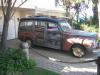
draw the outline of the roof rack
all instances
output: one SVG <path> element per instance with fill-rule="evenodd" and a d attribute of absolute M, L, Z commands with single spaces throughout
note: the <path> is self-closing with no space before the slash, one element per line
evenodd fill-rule
<path fill-rule="evenodd" d="M 53 18 L 57 18 L 57 16 L 53 16 L 43 15 L 38 15 L 33 17 L 44 17 Z"/>
<path fill-rule="evenodd" d="M 35 15 L 37 16 L 33 16 L 36 17 L 50 17 L 46 15 Z"/>
<path fill-rule="evenodd" d="M 43 15 L 38 15 L 34 16 L 28 16 L 32 18 L 33 17 L 45 18 L 48 18 L 59 19 L 57 16 L 53 16 Z"/>

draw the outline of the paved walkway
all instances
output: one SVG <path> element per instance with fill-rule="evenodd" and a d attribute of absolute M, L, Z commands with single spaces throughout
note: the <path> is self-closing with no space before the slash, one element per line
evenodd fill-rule
<path fill-rule="evenodd" d="M 55 62 L 47 59 L 43 57 L 42 57 L 35 52 L 33 51 L 36 49 L 32 48 L 34 49 L 30 49 L 30 58 L 31 58 L 35 59 L 39 67 L 43 67 L 42 68 L 57 72 L 58 73 L 60 73 L 62 75 L 96 75 L 96 70 L 97 72 L 96 65 L 94 62 L 81 64 L 70 64 L 58 62 Z M 11 47 L 18 48 L 19 44 L 19 41 L 17 40 L 11 40 L 7 43 L 9 43 L 8 46 Z M 52 60 L 54 60 L 53 58 Z"/>

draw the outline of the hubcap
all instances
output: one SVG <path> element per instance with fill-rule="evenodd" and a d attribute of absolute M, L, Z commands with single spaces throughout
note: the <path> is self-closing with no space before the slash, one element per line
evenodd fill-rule
<path fill-rule="evenodd" d="M 83 52 L 81 48 L 72 48 L 73 50 L 73 54 L 78 57 L 82 57 L 84 54 L 84 50 Z"/>

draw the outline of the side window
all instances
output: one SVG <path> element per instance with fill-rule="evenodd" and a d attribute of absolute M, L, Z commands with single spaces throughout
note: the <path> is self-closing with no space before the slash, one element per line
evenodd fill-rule
<path fill-rule="evenodd" d="M 33 25 L 33 21 L 26 21 L 26 26 L 32 26 Z"/>
<path fill-rule="evenodd" d="M 19 31 L 25 31 L 26 30 L 25 21 L 20 21 L 19 27 Z"/>
<path fill-rule="evenodd" d="M 41 26 L 45 26 L 44 27 L 46 26 L 46 22 L 42 21 L 41 22 Z"/>
<path fill-rule="evenodd" d="M 28 31 L 32 31 L 33 29 L 33 21 L 26 21 L 25 24 L 26 22 L 25 26 L 26 24 L 26 30 Z"/>
<path fill-rule="evenodd" d="M 32 30 L 33 26 L 33 21 L 30 21 L 27 20 L 20 22 L 20 28 L 21 30 L 25 30 L 29 31 Z"/>
<path fill-rule="evenodd" d="M 43 21 L 35 21 L 34 25 L 35 23 L 35 30 L 44 30 L 46 26 L 46 23 Z"/>
<path fill-rule="evenodd" d="M 25 25 L 25 21 L 21 21 L 23 22 L 20 22 L 20 27 L 26 26 Z"/>
<path fill-rule="evenodd" d="M 47 25 L 47 30 L 51 30 L 58 31 L 58 28 L 56 24 L 51 22 L 48 22 Z"/>
<path fill-rule="evenodd" d="M 21 28 L 23 26 L 28 26 L 26 27 L 31 26 L 33 25 L 33 21 L 22 21 L 20 24 Z"/>

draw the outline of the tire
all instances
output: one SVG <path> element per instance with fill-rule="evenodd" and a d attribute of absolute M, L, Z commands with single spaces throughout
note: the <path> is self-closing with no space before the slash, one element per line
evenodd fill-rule
<path fill-rule="evenodd" d="M 76 45 L 72 46 L 71 50 L 72 48 L 72 54 L 76 57 L 80 58 L 84 56 L 85 56 L 86 52 L 85 48 L 83 46 L 79 45 Z"/>

